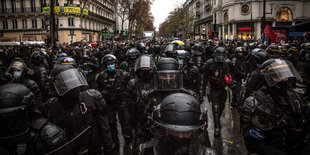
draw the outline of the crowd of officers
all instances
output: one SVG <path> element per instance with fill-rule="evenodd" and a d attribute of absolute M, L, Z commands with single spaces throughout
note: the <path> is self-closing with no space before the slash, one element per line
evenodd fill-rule
<path fill-rule="evenodd" d="M 247 149 L 250 154 L 310 154 L 310 113 L 308 101 L 310 96 L 310 42 L 300 42 L 296 41 L 282 45 L 240 41 L 236 40 L 227 42 L 210 40 L 206 41 L 172 41 L 165 40 L 155 41 L 139 40 L 141 41 L 105 42 L 98 42 L 98 44 L 76 43 L 71 45 L 60 44 L 53 49 L 42 46 L 31 46 L 1 47 L 0 52 L 0 120 L 1 124 L 0 133 L 0 154 L 119 154 L 120 146 L 117 127 L 118 121 L 121 126 L 121 131 L 125 141 L 124 154 L 157 154 L 161 155 L 206 154 L 211 146 L 208 135 L 208 124 L 207 110 L 201 103 L 212 104 L 208 112 L 212 112 L 214 124 L 214 138 L 221 136 L 221 115 L 227 102 L 240 113 L 240 129 Z M 306 91 L 298 91 L 297 86 Z"/>

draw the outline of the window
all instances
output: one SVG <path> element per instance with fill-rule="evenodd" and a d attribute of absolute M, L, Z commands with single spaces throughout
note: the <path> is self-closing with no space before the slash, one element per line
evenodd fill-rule
<path fill-rule="evenodd" d="M 36 11 L 35 0 L 31 0 L 30 2 L 31 8 L 31 12 L 35 12 Z"/>
<path fill-rule="evenodd" d="M 45 27 L 45 23 L 44 19 L 41 19 L 41 26 L 42 28 Z"/>
<path fill-rule="evenodd" d="M 73 4 L 73 0 L 67 0 L 67 4 Z"/>
<path fill-rule="evenodd" d="M 74 18 L 68 18 L 68 26 L 74 26 Z"/>
<path fill-rule="evenodd" d="M 84 27 L 86 30 L 87 26 L 87 21 L 85 19 L 84 23 Z"/>
<path fill-rule="evenodd" d="M 25 11 L 25 7 L 24 0 L 20 0 L 20 7 L 22 12 L 24 13 Z"/>
<path fill-rule="evenodd" d="M 17 29 L 18 28 L 17 21 L 18 20 L 12 20 L 13 29 Z"/>
<path fill-rule="evenodd" d="M 1 12 L 4 13 L 6 13 L 6 0 L 1 0 L 0 3 Z"/>
<path fill-rule="evenodd" d="M 3 20 L 3 29 L 8 29 L 8 25 L 7 20 Z"/>
<path fill-rule="evenodd" d="M 28 20 L 24 19 L 22 21 L 22 28 L 27 28 L 27 21 Z"/>
<path fill-rule="evenodd" d="M 37 28 L 37 20 L 36 19 L 32 19 L 32 28 Z"/>
<path fill-rule="evenodd" d="M 276 14 L 276 21 L 279 22 L 288 22 L 292 21 L 292 12 L 289 8 L 285 7 L 283 7 L 279 9 Z"/>
<path fill-rule="evenodd" d="M 16 11 L 16 5 L 15 0 L 11 0 L 11 5 L 12 13 L 15 13 Z"/>

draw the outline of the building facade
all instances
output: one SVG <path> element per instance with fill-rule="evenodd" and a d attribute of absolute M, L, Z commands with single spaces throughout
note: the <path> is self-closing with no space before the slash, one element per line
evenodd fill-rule
<path fill-rule="evenodd" d="M 221 39 L 232 39 L 236 38 L 248 40 L 249 39 L 260 39 L 263 31 L 261 25 L 261 19 L 263 16 L 263 0 L 219 0 L 218 5 L 213 11 L 215 24 L 217 25 L 217 30 Z M 283 35 L 285 35 L 288 27 L 304 22 L 309 21 L 310 17 L 310 1 L 300 0 L 291 0 L 293 1 L 285 0 L 266 0 L 266 23 L 275 30 L 282 31 Z"/>
<path fill-rule="evenodd" d="M 58 31 L 57 37 L 60 43 L 69 43 L 83 40 L 88 41 L 98 41 L 102 39 L 102 31 L 114 32 L 115 26 L 114 4 L 109 0 L 66 0 L 68 1 L 60 0 L 55 3 L 55 20 Z M 0 41 L 42 41 L 49 37 L 49 24 L 50 0 L 0 0 Z"/>
<path fill-rule="evenodd" d="M 216 36 L 223 40 L 236 38 L 248 40 L 249 39 L 260 39 L 262 34 L 261 24 L 261 20 L 263 16 L 263 0 L 187 0 L 188 8 L 193 8 L 191 9 L 196 14 L 195 31 L 196 38 L 208 38 L 211 36 Z M 310 20 L 310 1 L 304 0 L 266 0 L 266 24 L 267 24 L 274 29 L 282 33 L 287 33 L 287 28 Z"/>

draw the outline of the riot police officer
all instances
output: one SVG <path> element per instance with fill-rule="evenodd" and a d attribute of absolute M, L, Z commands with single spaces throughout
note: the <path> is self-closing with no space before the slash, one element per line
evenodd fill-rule
<path fill-rule="evenodd" d="M 225 104 L 227 97 L 227 93 L 226 86 L 232 86 L 233 82 L 232 83 L 232 78 L 230 72 L 230 62 L 227 58 L 227 52 L 225 48 L 223 47 L 218 47 L 214 50 L 214 54 L 213 58 L 208 60 L 204 68 L 203 77 L 203 94 L 207 93 L 206 92 L 206 87 L 208 82 L 210 82 L 209 91 L 211 92 L 207 95 L 210 102 L 211 100 L 212 103 L 212 107 L 214 123 L 214 136 L 217 137 L 220 135 L 220 131 L 221 127 L 220 122 L 220 118 L 225 106 Z"/>
<path fill-rule="evenodd" d="M 199 95 L 199 101 L 201 104 L 203 100 L 202 85 L 201 76 L 199 68 L 196 66 L 191 62 L 191 56 L 189 52 L 184 50 L 176 50 L 175 54 L 179 64 L 182 70 L 183 76 L 183 86 L 185 89 L 192 90 Z"/>
<path fill-rule="evenodd" d="M 31 68 L 34 72 L 32 76 L 31 75 L 32 80 L 36 81 L 40 89 L 42 95 L 42 99 L 44 103 L 49 97 L 50 85 L 50 83 L 48 75 L 48 65 L 45 65 L 44 62 L 44 56 L 40 51 L 36 51 L 32 53 L 30 57 L 31 63 L 29 68 Z"/>
<path fill-rule="evenodd" d="M 173 44 L 168 44 L 165 48 L 165 56 L 167 57 L 174 58 L 174 51 L 176 50 L 176 46 Z"/>
<path fill-rule="evenodd" d="M 194 45 L 192 55 L 193 53 L 193 61 L 196 67 L 197 66 L 202 72 L 204 62 L 206 61 L 205 59 L 205 55 L 204 50 L 202 44 L 203 43 L 198 43 Z"/>
<path fill-rule="evenodd" d="M 135 61 L 140 55 L 140 53 L 138 49 L 134 47 L 132 48 L 130 48 L 126 53 L 126 61 L 124 61 L 120 64 L 119 68 L 123 70 L 128 72 L 130 75 L 130 77 L 134 77 L 135 76 L 134 67 Z"/>
<path fill-rule="evenodd" d="M 47 153 L 53 150 L 58 148 L 65 143 L 65 133 L 62 129 L 55 125 L 51 123 L 45 118 L 40 115 L 40 113 L 36 112 L 34 95 L 28 88 L 21 84 L 15 83 L 10 83 L 12 84 L 7 84 L 0 87 L 0 121 L 3 125 L 0 130 L 0 154 L 42 154 Z"/>
<path fill-rule="evenodd" d="M 37 105 L 39 109 L 42 104 L 42 97 L 41 92 L 37 83 L 29 78 L 28 79 L 29 74 L 28 73 L 28 69 L 25 63 L 18 61 L 13 61 L 7 70 L 5 74 L 6 80 L 7 78 L 8 83 L 19 83 L 24 85 L 29 89 L 35 94 L 36 105 Z"/>
<path fill-rule="evenodd" d="M 105 68 L 102 72 L 97 75 L 96 81 L 98 88 L 98 89 L 102 94 L 107 103 L 109 124 L 111 130 L 113 141 L 116 145 L 116 148 L 120 147 L 119 146 L 118 134 L 117 129 L 117 121 L 116 117 L 118 114 L 118 117 L 122 126 L 124 125 L 124 121 L 125 121 L 123 109 L 121 106 L 123 98 L 123 93 L 130 78 L 128 72 L 122 70 L 117 68 L 117 59 L 114 55 L 110 54 L 107 55 L 102 58 L 102 63 Z"/>
<path fill-rule="evenodd" d="M 237 47 L 235 50 L 236 55 L 234 63 L 232 64 L 233 66 L 232 72 L 233 70 L 232 76 L 236 82 L 236 86 L 232 93 L 233 95 L 231 106 L 236 107 L 240 104 L 241 104 L 241 91 L 242 79 L 245 79 L 247 75 L 248 72 L 247 67 L 247 63 L 246 59 L 247 53 L 247 49 L 243 47 Z"/>
<path fill-rule="evenodd" d="M 71 65 L 57 65 L 52 71 L 53 84 L 57 92 L 57 97 L 51 99 L 46 102 L 45 107 L 46 108 L 45 113 L 51 121 L 65 130 L 67 139 L 69 139 L 70 143 L 67 147 L 72 154 L 84 153 L 93 154 L 101 154 L 102 152 L 101 146 L 104 146 L 104 154 L 111 154 L 114 148 L 111 135 L 108 124 L 106 103 L 99 91 L 92 89 L 87 89 L 88 85 L 82 73 L 77 69 Z"/>
<path fill-rule="evenodd" d="M 182 72 L 178 63 L 175 59 L 171 58 L 162 58 L 156 65 L 156 66 L 153 73 L 154 75 L 154 89 L 149 91 L 145 91 L 147 100 L 145 107 L 144 114 L 141 118 L 141 132 L 138 132 L 136 136 L 138 141 L 136 141 L 136 145 L 138 145 L 151 139 L 152 137 L 151 133 L 147 130 L 148 126 L 147 122 L 148 118 L 151 114 L 154 106 L 158 105 L 167 95 L 180 92 L 180 93 L 184 93 L 189 94 L 197 98 L 198 100 L 198 96 L 194 91 L 185 89 L 183 87 L 183 81 Z"/>
<path fill-rule="evenodd" d="M 132 143 L 134 137 L 131 134 L 133 129 L 136 135 L 140 134 L 141 130 L 141 124 L 143 124 L 143 119 L 141 119 L 141 114 L 143 114 L 145 109 L 145 106 L 147 102 L 147 92 L 152 90 L 153 88 L 153 68 L 155 67 L 155 63 L 150 55 L 143 55 L 137 59 L 135 64 L 135 68 L 134 68 L 137 75 L 136 77 L 131 79 L 128 83 L 124 94 L 123 107 L 128 109 L 127 113 L 125 113 L 126 123 L 125 122 L 124 132 L 123 134 L 125 138 L 126 144 L 128 143 Z M 140 141 L 138 138 L 136 141 Z"/>
<path fill-rule="evenodd" d="M 204 131 L 207 127 L 207 115 L 206 110 L 200 108 L 200 103 L 192 96 L 187 94 L 181 93 L 174 93 L 165 97 L 159 105 L 154 109 L 150 118 L 153 127 L 152 127 L 154 138 L 152 141 L 145 143 L 141 144 L 139 148 L 140 154 L 143 154 L 145 148 L 153 147 L 154 153 L 159 155 L 166 154 L 172 155 L 195 154 L 207 154 L 207 147 L 211 146 L 204 146 L 201 141 L 202 136 Z"/>
<path fill-rule="evenodd" d="M 240 123 L 244 140 L 249 153 L 266 154 L 309 154 L 309 148 L 310 144 L 308 134 L 309 136 L 309 110 L 307 105 L 299 95 L 299 94 L 292 90 L 296 85 L 296 80 L 302 80 L 292 64 L 288 61 L 281 59 L 269 59 L 260 66 L 262 79 L 264 80 L 264 86 L 259 90 L 254 92 L 252 96 L 248 97 L 244 102 L 240 118 Z"/>

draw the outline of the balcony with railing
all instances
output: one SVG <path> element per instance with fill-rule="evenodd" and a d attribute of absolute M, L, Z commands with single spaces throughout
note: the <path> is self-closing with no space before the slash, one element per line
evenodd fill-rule
<path fill-rule="evenodd" d="M 106 9 L 112 12 L 114 12 L 113 9 L 110 8 L 105 5 L 97 0 L 91 0 L 94 2 L 100 6 L 101 6 Z"/>
<path fill-rule="evenodd" d="M 28 8 L 16 8 L 14 9 L 10 8 L 4 9 L 0 9 L 0 15 L 5 15 L 20 14 L 25 14 L 40 13 L 42 12 L 42 9 L 39 7 L 32 7 Z"/>

